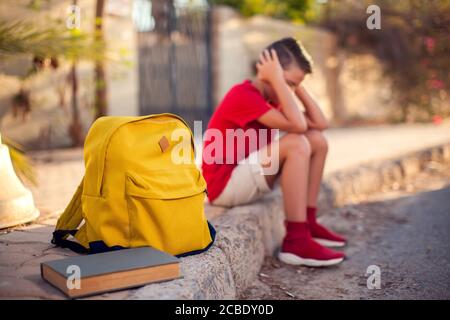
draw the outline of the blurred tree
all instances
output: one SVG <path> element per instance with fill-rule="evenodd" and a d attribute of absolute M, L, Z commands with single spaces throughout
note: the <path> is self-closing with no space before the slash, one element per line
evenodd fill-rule
<path fill-rule="evenodd" d="M 84 140 L 82 130 L 82 125 L 80 119 L 79 113 L 78 98 L 78 86 L 77 63 L 77 59 L 75 56 L 72 60 L 71 70 L 69 78 L 70 80 L 72 93 L 71 96 L 72 118 L 72 122 L 69 127 L 69 134 L 72 140 L 72 146 L 82 146 Z M 73 0 L 72 4 L 75 8 L 79 2 L 77 0 Z M 77 28 L 72 29 L 76 32 L 80 32 L 81 31 Z"/>
<path fill-rule="evenodd" d="M 32 68 L 22 79 L 22 87 L 12 100 L 14 113 L 23 112 L 23 118 L 31 107 L 29 94 L 23 87 L 23 82 L 31 75 L 47 67 L 58 68 L 60 58 L 71 61 L 75 61 L 83 59 L 96 61 L 104 60 L 104 44 L 102 40 L 94 37 L 88 33 L 84 33 L 77 29 L 69 29 L 60 21 L 48 21 L 44 27 L 28 21 L 0 21 L 0 59 L 5 60 L 22 54 L 32 56 L 33 60 Z M 35 176 L 31 165 L 20 146 L 4 137 L 4 141 L 10 148 L 10 152 L 14 167 L 21 177 L 33 183 L 35 182 Z M 72 135 L 73 131 L 77 128 L 78 106 L 77 108 L 76 94 L 73 94 L 72 106 L 74 119 L 71 128 L 71 135 L 75 144 L 80 144 L 79 133 Z M 72 90 L 76 93 L 77 88 L 76 69 L 73 65 L 71 70 Z"/>
<path fill-rule="evenodd" d="M 26 156 L 22 147 L 13 141 L 2 135 L 1 139 L 1 143 L 5 144 L 8 147 L 11 160 L 15 171 L 18 177 L 24 180 L 26 180 L 33 185 L 37 185 L 36 173 L 27 156 Z"/>
<path fill-rule="evenodd" d="M 68 78 L 71 84 L 72 96 L 72 123 L 69 129 L 69 133 L 74 146 L 82 145 L 83 139 L 78 111 L 78 102 L 77 98 L 78 84 L 76 62 L 80 60 L 90 60 L 102 64 L 105 58 L 104 53 L 104 44 L 103 37 L 84 32 L 77 28 L 69 29 L 60 21 L 49 21 L 45 27 L 39 26 L 34 23 L 21 21 L 9 22 L 0 21 L 0 58 L 5 59 L 21 54 L 30 55 L 34 56 L 31 71 L 22 79 L 22 83 L 29 76 L 49 66 L 53 68 L 57 68 L 59 64 L 58 58 L 66 59 L 72 63 L 70 74 Z M 28 91 L 22 88 L 18 94 L 13 98 L 13 112 L 23 111 L 23 117 L 31 109 Z M 105 84 L 103 71 L 103 80 L 101 79 L 102 75 L 102 68 L 96 68 L 96 79 L 99 79 L 98 83 Z M 106 108 L 106 99 L 100 100 L 102 114 Z M 107 95 L 100 92 L 98 96 L 102 98 Z M 77 4 L 77 0 L 73 0 L 73 5 Z M 59 93 L 61 99 L 64 95 Z"/>
<path fill-rule="evenodd" d="M 57 22 L 48 22 L 45 27 L 38 26 L 30 22 L 24 21 L 18 21 L 10 22 L 0 21 L 0 58 L 4 59 L 21 54 L 30 54 L 42 60 L 45 57 L 54 57 L 61 56 L 70 60 L 74 58 L 94 60 L 103 58 L 103 44 L 96 42 L 94 38 L 88 33 L 83 33 L 76 29 L 69 30 L 64 26 Z M 39 65 L 38 60 L 35 65 Z"/>
<path fill-rule="evenodd" d="M 314 0 L 210 0 L 210 4 L 226 5 L 234 8 L 241 12 L 245 16 L 251 16 L 260 14 L 282 19 L 288 19 L 295 22 L 303 22 L 311 19 L 312 17 Z"/>
<path fill-rule="evenodd" d="M 107 98 L 107 80 L 106 78 L 104 60 L 97 60 L 95 64 L 95 110 L 96 118 L 103 116 L 107 114 L 107 107 L 108 103 Z M 95 21 L 95 37 L 98 42 L 104 42 L 103 27 L 103 17 L 105 1 L 103 0 L 96 0 Z"/>
<path fill-rule="evenodd" d="M 348 52 L 373 54 L 382 62 L 384 74 L 391 82 L 393 95 L 399 105 L 398 120 L 429 120 L 435 116 L 450 116 L 450 109 L 447 105 L 448 98 L 450 59 L 450 44 L 448 37 L 448 27 L 450 23 L 450 0 L 440 1 L 413 0 L 397 1 L 365 1 L 343 0 L 341 1 L 329 1 L 320 25 L 336 34 L 339 46 Z M 365 9 L 371 4 L 377 4 L 381 9 L 381 30 L 371 30 L 366 27 L 366 20 L 368 16 Z"/>

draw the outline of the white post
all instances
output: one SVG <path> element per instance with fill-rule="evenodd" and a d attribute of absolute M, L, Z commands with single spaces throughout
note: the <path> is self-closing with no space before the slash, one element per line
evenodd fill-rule
<path fill-rule="evenodd" d="M 24 187 L 22 183 L 15 173 L 7 146 L 1 143 L 1 134 L 0 136 L 0 229 L 14 226 L 32 221 L 39 217 L 39 210 L 35 207 L 31 191 Z"/>

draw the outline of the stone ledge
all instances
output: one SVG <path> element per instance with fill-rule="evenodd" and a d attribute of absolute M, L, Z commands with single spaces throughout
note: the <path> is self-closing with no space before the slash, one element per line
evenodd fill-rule
<path fill-rule="evenodd" d="M 429 163 L 450 163 L 450 143 L 447 143 L 405 154 L 399 157 L 369 162 L 358 166 L 359 167 L 339 171 L 329 175 L 324 179 L 324 183 L 320 197 L 320 205 L 324 208 L 328 208 L 341 205 L 363 197 L 371 193 L 376 192 L 389 187 L 394 183 L 403 181 L 414 176 L 425 168 Z"/>
<path fill-rule="evenodd" d="M 181 267 L 184 278 L 165 283 L 153 284 L 140 288 L 127 298 L 132 299 L 236 299 L 256 277 L 259 272 L 265 255 L 275 254 L 284 235 L 283 221 L 284 217 L 280 191 L 278 188 L 260 201 L 248 205 L 225 209 L 209 208 L 207 215 L 218 231 L 215 245 L 207 252 L 201 255 L 183 258 L 181 262 Z M 400 157 L 367 163 L 351 169 L 337 172 L 325 177 L 319 201 L 319 207 L 324 211 L 338 205 L 342 205 L 358 197 L 381 190 L 382 188 L 412 176 L 424 169 L 429 161 L 444 163 L 450 163 L 450 143 L 449 143 L 406 154 Z"/>

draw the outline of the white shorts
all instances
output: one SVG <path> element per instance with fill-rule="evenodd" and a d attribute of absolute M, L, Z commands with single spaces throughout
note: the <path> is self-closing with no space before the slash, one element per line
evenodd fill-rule
<path fill-rule="evenodd" d="M 263 168 L 260 164 L 252 164 L 240 162 L 233 170 L 230 178 L 223 191 L 217 198 L 212 201 L 212 204 L 222 206 L 229 207 L 246 204 L 255 201 L 260 198 L 271 190 L 265 178 L 265 176 L 262 172 Z"/>
<path fill-rule="evenodd" d="M 272 175 L 278 172 L 278 161 L 271 157 L 270 161 L 274 167 L 264 167 L 258 162 L 265 157 L 257 154 L 260 153 L 266 155 L 268 154 L 268 145 L 249 154 L 248 157 L 240 161 L 237 166 L 233 169 L 230 179 L 222 192 L 217 198 L 212 201 L 212 204 L 222 206 L 229 207 L 246 204 L 255 201 L 259 199 L 271 191 L 271 189 L 265 177 L 268 174 Z M 280 139 L 288 132 L 279 131 L 279 135 L 276 137 L 276 141 Z M 271 154 L 278 151 L 278 149 L 271 149 Z M 274 168 L 276 168 L 276 172 L 274 172 Z M 248 161 L 250 159 L 253 161 Z"/>

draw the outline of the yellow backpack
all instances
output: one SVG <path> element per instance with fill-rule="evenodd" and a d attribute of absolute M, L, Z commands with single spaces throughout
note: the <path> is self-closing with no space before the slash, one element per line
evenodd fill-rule
<path fill-rule="evenodd" d="M 52 243 L 62 247 L 67 247 L 79 253 L 95 253 L 132 247 L 150 246 L 173 255 L 182 256 L 199 253 L 208 249 L 214 241 L 215 231 L 213 227 L 207 220 L 204 213 L 204 202 L 206 190 L 206 183 L 194 160 L 195 153 L 192 133 L 187 124 L 178 116 L 166 113 L 136 117 L 101 117 L 94 122 L 87 135 L 84 147 L 85 175 L 69 204 L 58 220 L 53 236 Z M 74 236 L 78 242 L 67 240 L 68 235 Z"/>

